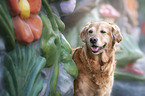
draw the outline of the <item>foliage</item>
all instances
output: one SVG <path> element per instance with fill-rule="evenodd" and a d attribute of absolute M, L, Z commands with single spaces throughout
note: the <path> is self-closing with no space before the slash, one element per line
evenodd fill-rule
<path fill-rule="evenodd" d="M 59 2 L 66 1 L 70 1 L 68 0 L 46 0 L 50 3 Z"/>
<path fill-rule="evenodd" d="M 0 20 L 1 24 L 0 22 L 0 27 L 1 31 L 0 29 L 0 34 L 4 40 L 6 49 L 6 51 L 10 51 L 15 48 L 15 38 L 13 26 L 12 20 L 9 13 L 6 3 L 6 0 L 0 0 Z"/>
<path fill-rule="evenodd" d="M 115 71 L 114 76 L 116 81 L 117 80 L 128 80 L 141 81 L 145 81 L 145 76 L 135 74 L 128 72 L 126 72 L 118 68 L 116 68 Z"/>
<path fill-rule="evenodd" d="M 139 5 L 139 7 L 138 11 L 144 16 L 145 16 L 144 6 L 145 2 L 145 0 L 139 0 L 137 1 Z"/>
<path fill-rule="evenodd" d="M 58 17 L 53 14 L 46 0 L 42 0 L 43 7 L 44 7 L 47 13 L 47 18 L 44 14 L 40 14 L 41 20 L 42 18 L 43 26 L 42 35 L 40 41 L 40 47 L 42 54 L 46 59 L 46 67 L 54 66 L 53 69 L 52 76 L 50 81 L 49 92 L 49 96 L 59 96 L 61 95 L 56 89 L 58 75 L 59 69 L 59 63 L 62 62 L 64 63 L 64 68 L 71 76 L 75 78 L 76 77 L 78 72 L 77 73 L 77 68 L 75 64 L 72 59 L 71 53 L 71 49 L 68 43 L 60 32 L 62 32 L 63 31 L 65 27 L 63 23 Z M 65 57 L 66 55 L 66 59 Z"/>
<path fill-rule="evenodd" d="M 38 50 L 35 49 L 34 44 L 32 44 L 28 46 L 21 46 L 17 44 L 15 49 L 4 57 L 4 64 L 6 68 L 4 72 L 4 80 L 5 88 L 9 95 L 12 96 L 38 96 L 39 92 L 42 90 L 43 84 L 43 80 L 42 80 L 40 72 L 43 67 L 45 66 L 46 62 L 45 58 L 42 57 L 38 55 Z"/>
<path fill-rule="evenodd" d="M 76 78 L 78 74 L 77 66 L 76 65 L 72 59 L 72 54 L 71 56 L 72 50 L 69 44 L 63 35 L 61 33 L 60 37 L 61 41 L 61 62 L 65 63 L 64 64 L 64 68 L 67 72 L 68 73 L 74 78 Z"/>
<path fill-rule="evenodd" d="M 142 57 L 143 55 L 143 53 L 140 49 L 137 43 L 133 38 L 133 37 L 125 33 L 121 34 L 123 35 L 123 40 L 119 45 L 120 48 L 121 49 L 117 50 L 116 49 L 115 58 L 117 61 L 117 66 L 119 67 L 123 67 L 128 64 L 128 63 L 136 60 Z"/>

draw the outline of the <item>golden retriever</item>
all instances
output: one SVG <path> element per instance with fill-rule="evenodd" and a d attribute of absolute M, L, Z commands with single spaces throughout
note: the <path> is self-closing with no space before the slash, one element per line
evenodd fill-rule
<path fill-rule="evenodd" d="M 111 91 L 114 79 L 114 71 L 116 66 L 115 55 L 115 43 L 118 42 L 118 43 L 122 40 L 122 36 L 121 36 L 119 27 L 116 25 L 115 24 L 102 21 L 98 21 L 100 22 L 90 22 L 85 26 L 80 34 L 80 37 L 84 44 L 83 46 L 75 49 L 72 54 L 73 54 L 73 59 L 75 63 L 76 63 L 78 68 L 79 74 L 75 81 L 74 82 L 74 96 L 110 96 Z"/>

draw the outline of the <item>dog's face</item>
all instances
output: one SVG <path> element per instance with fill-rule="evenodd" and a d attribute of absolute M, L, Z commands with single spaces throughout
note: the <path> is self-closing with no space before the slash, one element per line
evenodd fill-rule
<path fill-rule="evenodd" d="M 121 36 L 119 27 L 117 25 L 105 22 L 103 21 L 99 21 L 101 22 L 89 22 L 83 29 L 80 35 L 81 38 L 84 43 L 86 43 L 86 45 L 90 51 L 94 54 L 99 54 L 103 52 L 106 48 L 112 48 L 112 46 L 114 46 L 116 41 L 117 42 L 119 43 L 122 39 L 122 36 Z"/>

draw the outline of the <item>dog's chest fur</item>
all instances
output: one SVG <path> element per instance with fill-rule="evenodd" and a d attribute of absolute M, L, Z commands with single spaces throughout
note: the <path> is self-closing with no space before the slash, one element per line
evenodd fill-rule
<path fill-rule="evenodd" d="M 77 65 L 79 72 L 78 78 L 75 81 L 75 94 L 78 94 L 75 96 L 88 96 L 86 95 L 93 96 L 106 96 L 103 94 L 110 94 L 110 89 L 112 88 L 114 76 L 113 76 L 114 74 L 115 64 L 112 57 L 107 61 L 109 62 L 104 63 L 102 62 L 100 58 L 101 58 L 99 54 L 98 57 L 95 58 L 95 60 L 92 59 L 86 56 L 86 55 L 82 49 L 81 47 L 77 49 L 76 49 L 73 55 L 73 59 Z M 109 92 L 106 92 L 106 90 L 109 90 Z"/>

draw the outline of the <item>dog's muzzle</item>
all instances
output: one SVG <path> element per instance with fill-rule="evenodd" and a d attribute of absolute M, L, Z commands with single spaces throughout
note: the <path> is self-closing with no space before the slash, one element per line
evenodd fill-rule
<path fill-rule="evenodd" d="M 92 52 L 96 54 L 100 52 L 100 51 L 106 47 L 107 43 L 106 43 L 102 46 L 101 47 L 94 44 L 91 46 L 91 48 Z"/>
<path fill-rule="evenodd" d="M 91 39 L 90 37 L 90 41 L 92 44 L 96 44 L 98 40 L 96 37 L 92 37 Z"/>

